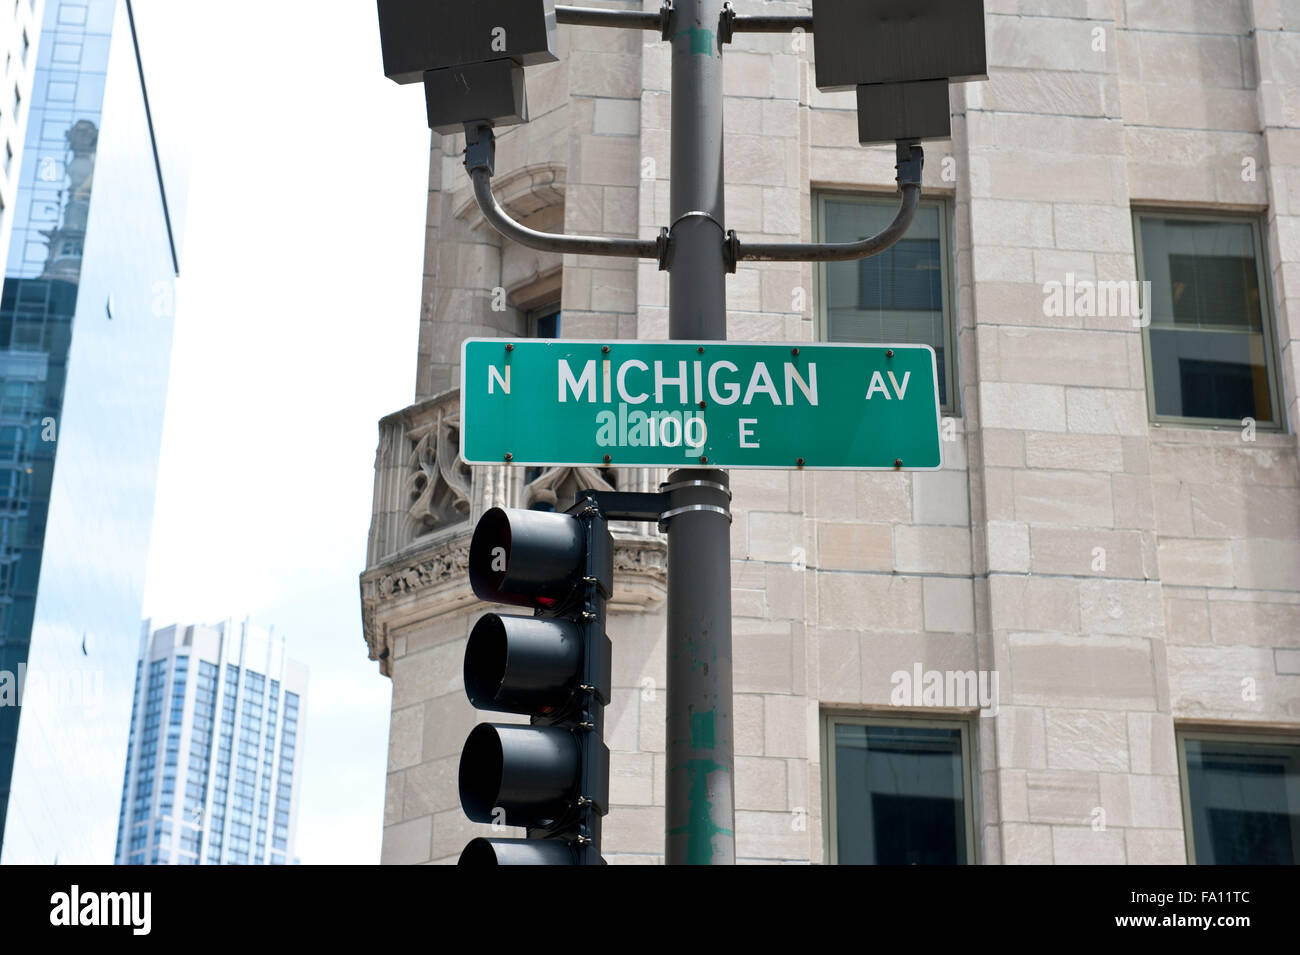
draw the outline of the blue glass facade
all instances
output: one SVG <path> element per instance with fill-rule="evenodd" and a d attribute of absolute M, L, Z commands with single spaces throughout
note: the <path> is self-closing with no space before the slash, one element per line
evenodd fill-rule
<path fill-rule="evenodd" d="M 0 862 L 108 862 L 112 859 L 117 775 L 126 753 L 144 579 L 171 348 L 175 259 L 128 6 L 125 0 L 49 0 L 45 9 L 0 311 L 0 669 L 26 678 L 20 706 L 0 707 Z M 138 743 L 140 762 L 163 767 L 157 782 L 165 798 L 174 797 L 178 776 L 174 698 L 163 695 L 169 677 L 148 667 L 141 717 L 151 729 Z"/>

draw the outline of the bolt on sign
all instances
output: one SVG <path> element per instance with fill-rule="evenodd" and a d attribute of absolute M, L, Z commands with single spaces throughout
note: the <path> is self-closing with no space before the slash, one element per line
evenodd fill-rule
<path fill-rule="evenodd" d="M 937 470 L 942 464 L 936 355 L 929 345 L 531 340 L 467 339 L 462 354 L 461 455 L 467 463 L 552 466 L 695 467 L 786 469 Z"/>

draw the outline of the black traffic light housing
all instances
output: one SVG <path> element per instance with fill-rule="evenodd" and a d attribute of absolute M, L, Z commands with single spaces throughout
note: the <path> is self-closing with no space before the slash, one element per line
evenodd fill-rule
<path fill-rule="evenodd" d="M 957 82 L 987 78 L 983 0 L 813 0 L 816 85 L 823 91 L 852 89 L 861 84 L 902 83 L 941 79 Z"/>
<path fill-rule="evenodd" d="M 466 695 L 475 708 L 530 716 L 529 724 L 480 723 L 470 734 L 462 751 L 459 773 L 460 798 L 466 815 L 473 821 L 526 827 L 527 839 L 474 839 L 461 854 L 460 864 L 600 864 L 601 819 L 608 810 L 609 754 L 602 738 L 604 706 L 610 701 L 612 648 L 605 631 L 606 605 L 613 587 L 613 543 L 606 518 L 589 498 L 565 513 L 492 508 L 481 517 L 470 544 L 469 575 L 474 594 L 486 601 L 533 608 L 534 617 L 488 613 L 474 625 L 466 648 L 464 672 Z"/>
<path fill-rule="evenodd" d="M 399 84 L 424 82 L 429 127 L 443 134 L 459 132 L 465 122 L 509 125 L 528 121 L 523 67 L 557 60 L 557 26 L 554 0 L 377 0 L 385 74 Z"/>
<path fill-rule="evenodd" d="M 509 58 L 523 67 L 557 60 L 557 30 L 554 0 L 377 0 L 385 75 L 399 84 L 420 83 L 427 71 Z"/>
<path fill-rule="evenodd" d="M 988 78 L 983 0 L 813 0 L 816 85 L 823 91 L 856 89 L 859 114 L 859 142 L 864 145 L 902 140 L 944 139 L 952 135 L 948 84 Z"/>

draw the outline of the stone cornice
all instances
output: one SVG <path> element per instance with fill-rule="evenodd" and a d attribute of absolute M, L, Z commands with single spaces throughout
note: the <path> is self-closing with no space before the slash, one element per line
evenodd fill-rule
<path fill-rule="evenodd" d="M 472 527 L 466 523 L 463 533 L 431 539 L 425 547 L 411 549 L 365 571 L 360 577 L 363 629 L 370 659 L 379 661 L 381 673 L 391 676 L 392 635 L 401 629 L 481 605 L 470 589 L 468 578 L 468 556 Z M 615 594 L 608 608 L 613 612 L 640 612 L 658 607 L 666 597 L 666 540 L 654 537 L 630 536 L 616 537 L 614 558 Z"/>

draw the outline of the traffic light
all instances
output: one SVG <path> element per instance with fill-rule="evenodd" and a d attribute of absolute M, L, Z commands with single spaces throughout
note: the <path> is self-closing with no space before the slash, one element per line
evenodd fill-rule
<path fill-rule="evenodd" d="M 602 738 L 604 706 L 608 703 L 611 683 L 611 644 L 605 632 L 606 603 L 612 593 L 613 544 L 604 515 L 586 499 L 567 513 L 492 508 L 478 521 L 470 546 L 469 575 L 473 591 L 482 600 L 533 609 L 534 617 L 488 613 L 473 626 L 464 658 L 464 684 L 468 700 L 478 709 L 530 716 L 529 724 L 479 723 L 463 746 L 459 770 L 461 806 L 472 821 L 526 827 L 527 839 L 474 839 L 463 849 L 459 864 L 603 864 L 599 849 L 602 817 L 608 810 L 609 754 Z"/>
<path fill-rule="evenodd" d="M 385 74 L 399 84 L 424 82 L 430 128 L 443 134 L 459 132 L 465 122 L 507 125 L 528 121 L 523 67 L 557 60 L 557 30 L 554 0 L 377 0 Z"/>
<path fill-rule="evenodd" d="M 823 91 L 857 89 L 860 143 L 866 144 L 904 140 L 941 139 L 951 135 L 948 83 L 987 78 L 983 0 L 813 0 L 816 85 Z"/>

